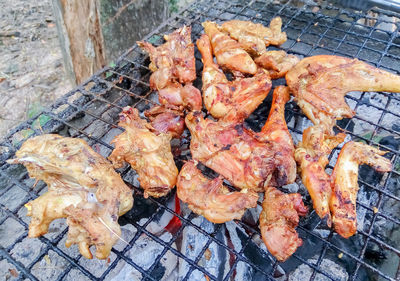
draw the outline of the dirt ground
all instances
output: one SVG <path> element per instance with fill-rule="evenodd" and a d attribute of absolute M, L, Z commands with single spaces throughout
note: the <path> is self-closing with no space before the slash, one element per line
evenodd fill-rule
<path fill-rule="evenodd" d="M 31 0 L 0 0 L 0 141 L 10 128 L 29 118 L 67 92 L 73 87 L 72 83 L 65 78 L 62 55 L 57 36 L 57 32 L 50 0 L 35 1 Z"/>

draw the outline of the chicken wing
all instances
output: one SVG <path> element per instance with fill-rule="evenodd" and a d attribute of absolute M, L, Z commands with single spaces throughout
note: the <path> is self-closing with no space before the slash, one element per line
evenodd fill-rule
<path fill-rule="evenodd" d="M 200 161 L 205 165 L 218 173 L 228 180 L 235 186 L 242 189 L 247 189 L 257 191 L 263 191 L 264 186 L 278 186 L 287 184 L 293 182 L 295 178 L 295 163 L 293 159 L 293 144 L 287 130 L 284 118 L 284 106 L 288 98 L 287 91 L 285 88 L 280 88 L 274 93 L 275 97 L 271 113 L 266 124 L 261 133 L 255 133 L 245 128 L 242 123 L 233 123 L 222 120 L 216 122 L 209 119 L 204 119 L 201 113 L 191 113 L 187 115 L 185 121 L 187 126 L 191 133 L 191 142 L 190 147 L 193 159 Z M 280 96 L 283 92 L 284 96 Z"/>
<path fill-rule="evenodd" d="M 300 167 L 302 181 L 309 193 L 313 202 L 314 209 L 319 216 L 321 218 L 325 219 L 328 225 L 331 226 L 331 216 L 329 207 L 329 203 L 332 193 L 331 178 L 325 171 L 325 167 L 329 162 L 328 157 L 332 150 L 339 144 L 344 141 L 345 134 L 341 133 L 335 136 L 331 136 L 325 133 L 324 127 L 316 125 L 308 128 L 303 133 L 303 140 L 298 145 L 295 151 L 295 158 Z"/>
<path fill-rule="evenodd" d="M 239 42 L 242 48 L 253 55 L 260 55 L 266 51 L 266 46 L 273 45 L 280 45 L 286 42 L 287 38 L 286 33 L 281 31 L 282 24 L 282 20 L 280 17 L 276 17 L 271 20 L 269 28 L 262 25 L 263 24 L 255 23 L 249 21 L 233 20 L 222 23 L 221 29 L 229 34 L 233 38 Z"/>
<path fill-rule="evenodd" d="M 219 65 L 225 68 L 234 72 L 238 72 L 251 74 L 255 74 L 257 71 L 257 67 L 253 60 L 250 56 L 246 51 L 242 49 L 241 44 L 231 38 L 227 35 L 222 32 L 218 29 L 218 25 L 214 22 L 207 21 L 202 23 L 206 34 L 210 38 L 213 51 Z"/>
<path fill-rule="evenodd" d="M 115 168 L 121 168 L 127 161 L 131 166 L 139 175 L 139 181 L 144 190 L 144 196 L 160 197 L 166 195 L 175 185 L 178 171 L 173 158 L 170 145 L 171 135 L 157 132 L 146 120 L 140 118 L 138 110 L 129 107 L 125 107 L 120 115 L 120 120 L 119 125 L 125 129 L 125 132 L 115 137 L 113 141 L 115 148 L 109 158 L 112 162 Z"/>
<path fill-rule="evenodd" d="M 310 120 L 315 124 L 321 124 L 329 134 L 333 134 L 332 128 L 336 123 L 336 121 L 346 117 L 351 118 L 355 114 L 346 103 L 344 98 L 345 94 L 351 91 L 379 91 L 400 92 L 400 77 L 388 72 L 374 67 L 358 60 L 343 57 L 326 55 L 320 55 L 318 56 L 308 57 L 302 60 L 286 74 L 286 81 L 298 104 Z"/>
<path fill-rule="evenodd" d="M 286 194 L 273 187 L 266 187 L 264 199 L 262 206 L 263 208 L 259 219 L 262 238 L 269 252 L 280 261 L 284 261 L 288 258 L 302 245 L 302 241 L 299 237 L 295 229 L 299 222 L 299 216 L 305 216 L 308 211 L 304 205 L 300 194 L 296 193 L 290 194 Z"/>
<path fill-rule="evenodd" d="M 223 223 L 235 219 L 240 219 L 243 215 L 246 209 L 256 207 L 258 198 L 258 194 L 244 189 L 240 192 L 230 192 L 227 187 L 223 185 L 223 180 L 220 176 L 212 180 L 206 178 L 196 166 L 196 162 L 192 160 L 185 163 L 179 174 L 177 182 L 177 192 L 179 199 L 188 204 L 188 207 L 196 213 L 204 216 L 205 218 L 214 223 Z"/>
<path fill-rule="evenodd" d="M 372 166 L 376 170 L 380 172 L 387 172 L 391 170 L 392 166 L 390 160 L 382 157 L 386 152 L 380 150 L 363 143 L 350 141 L 344 145 L 340 153 L 332 174 L 333 182 L 333 193 L 330 202 L 330 207 L 332 214 L 332 219 L 336 232 L 345 238 L 347 238 L 355 234 L 357 229 L 356 200 L 359 188 L 358 183 L 358 165 L 365 164 Z"/>
<path fill-rule="evenodd" d="M 260 56 L 255 59 L 255 63 L 268 71 L 271 79 L 277 79 L 285 76 L 287 72 L 295 66 L 300 60 L 297 56 L 288 54 L 284 51 L 267 51 Z"/>
<path fill-rule="evenodd" d="M 103 259 L 108 257 L 112 248 L 121 233 L 117 218 L 132 208 L 133 202 L 132 191 L 124 183 L 121 178 L 113 169 L 112 165 L 101 156 L 93 151 L 84 140 L 62 137 L 58 135 L 48 134 L 28 139 L 17 152 L 15 158 L 8 162 L 13 164 L 20 163 L 25 165 L 30 176 L 38 180 L 43 180 L 48 186 L 48 191 L 33 201 L 28 202 L 25 206 L 28 211 L 27 215 L 32 217 L 29 227 L 29 237 L 37 237 L 47 233 L 50 224 L 54 219 L 67 218 L 69 229 L 66 245 L 68 248 L 72 244 L 78 244 L 81 254 L 88 259 L 93 258 L 89 248 L 92 244 L 96 246 L 96 258 Z"/>
<path fill-rule="evenodd" d="M 263 71 L 258 72 L 256 76 L 249 78 L 237 78 L 233 81 L 229 81 L 218 65 L 214 63 L 213 59 L 209 37 L 203 34 L 197 42 L 198 49 L 202 55 L 203 65 L 203 72 L 202 76 L 203 84 L 202 90 L 205 107 L 211 114 L 214 118 L 223 118 L 232 122 L 241 122 L 246 118 L 258 107 L 268 94 L 272 84 L 268 74 Z"/>

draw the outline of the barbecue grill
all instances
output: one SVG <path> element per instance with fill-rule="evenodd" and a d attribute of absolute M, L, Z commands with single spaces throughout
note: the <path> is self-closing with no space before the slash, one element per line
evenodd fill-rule
<path fill-rule="evenodd" d="M 398 187 L 400 175 L 400 95 L 391 93 L 352 92 L 346 96 L 347 102 L 358 113 L 350 120 L 343 120 L 337 123 L 352 139 L 365 142 L 387 151 L 393 165 L 393 172 L 380 174 L 368 167 L 361 167 L 359 180 L 360 190 L 357 203 L 358 233 L 349 239 L 343 239 L 327 227 L 313 211 L 301 220 L 297 230 L 304 243 L 288 261 L 280 263 L 269 254 L 261 240 L 257 220 L 260 208 L 247 211 L 242 220 L 216 225 L 193 213 L 177 200 L 174 192 L 164 198 L 144 198 L 135 172 L 127 167 L 119 170 L 125 182 L 134 189 L 135 204 L 132 210 L 120 218 L 123 239 L 115 245 L 108 261 L 88 260 L 81 257 L 75 245 L 68 249 L 64 245 L 67 231 L 65 222 L 58 220 L 52 223 L 49 233 L 37 239 L 27 238 L 28 222 L 24 204 L 42 194 L 47 189 L 43 182 L 35 184 L 22 165 L 9 165 L 5 161 L 13 157 L 16 151 L 27 138 L 45 133 L 57 133 L 61 135 L 83 138 L 98 152 L 106 157 L 113 149 L 109 141 L 123 130 L 117 126 L 119 112 L 127 105 L 136 107 L 141 112 L 158 103 L 157 94 L 149 89 L 149 58 L 135 45 L 124 53 L 116 62 L 114 67 L 106 67 L 60 99 L 52 106 L 13 129 L 0 145 L 0 249 L 2 274 L 12 280 L 113 280 L 226 280 L 400 280 L 400 191 Z M 156 45 L 163 43 L 162 35 L 169 33 L 185 24 L 192 26 L 192 41 L 196 40 L 202 32 L 201 21 L 210 20 L 219 22 L 234 19 L 249 20 L 267 25 L 274 16 L 281 16 L 289 40 L 280 47 L 288 52 L 303 56 L 327 54 L 355 57 L 381 68 L 400 73 L 400 14 L 375 8 L 368 13 L 347 9 L 321 1 L 224 1 L 201 0 L 192 4 L 162 24 L 144 39 Z M 293 101 L 286 105 L 286 121 L 296 143 L 301 139 L 302 130 L 310 124 Z M 259 130 L 267 118 L 272 94 L 245 122 L 252 130 Z M 188 149 L 189 141 L 188 135 L 173 146 L 178 168 L 191 156 Z M 302 193 L 305 204 L 312 205 L 302 183 L 298 182 L 285 189 Z M 194 85 L 201 89 L 201 58 L 196 49 L 196 68 L 198 77 Z M 331 153 L 329 171 L 335 162 L 340 148 Z M 274 81 L 274 86 L 284 84 L 284 79 Z M 212 177 L 214 173 L 204 168 L 204 172 Z"/>

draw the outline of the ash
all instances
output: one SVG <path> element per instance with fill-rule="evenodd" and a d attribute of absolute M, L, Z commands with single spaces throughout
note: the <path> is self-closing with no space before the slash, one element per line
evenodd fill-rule
<path fill-rule="evenodd" d="M 348 273 L 339 265 L 332 261 L 328 259 L 324 259 L 320 266 L 321 271 L 325 272 L 331 276 L 335 276 L 336 280 L 340 281 L 344 281 L 348 280 Z M 313 272 L 313 269 L 305 264 L 301 264 L 295 271 L 289 275 L 289 281 L 309 280 Z M 319 281 L 331 280 L 331 279 L 322 274 L 317 272 L 314 280 Z M 308 263 L 316 264 L 318 259 L 315 258 L 307 260 Z"/>

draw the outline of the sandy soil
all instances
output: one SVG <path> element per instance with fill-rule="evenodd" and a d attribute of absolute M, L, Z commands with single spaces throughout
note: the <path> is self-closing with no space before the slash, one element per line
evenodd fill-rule
<path fill-rule="evenodd" d="M 14 126 L 32 116 L 64 94 L 72 88 L 71 82 L 65 79 L 62 55 L 57 36 L 57 32 L 52 12 L 51 0 L 36 1 L 30 0 L 1 0 L 0 5 L 0 139 Z"/>

